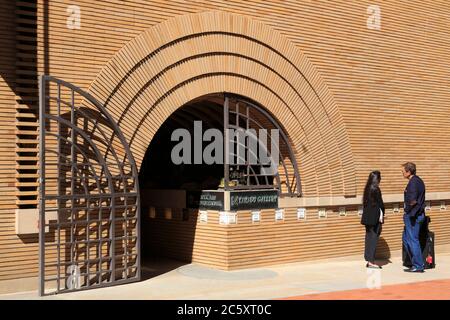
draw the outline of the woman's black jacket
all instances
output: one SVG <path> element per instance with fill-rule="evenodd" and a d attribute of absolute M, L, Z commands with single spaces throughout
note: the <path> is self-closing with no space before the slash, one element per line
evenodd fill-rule
<path fill-rule="evenodd" d="M 381 191 L 378 187 L 377 189 L 373 190 L 374 194 L 373 198 L 369 197 L 368 203 L 363 205 L 363 213 L 361 219 L 361 224 L 371 226 L 375 225 L 379 222 L 380 212 L 380 208 L 383 213 L 383 223 L 384 219 L 385 209 L 382 197 Z"/>

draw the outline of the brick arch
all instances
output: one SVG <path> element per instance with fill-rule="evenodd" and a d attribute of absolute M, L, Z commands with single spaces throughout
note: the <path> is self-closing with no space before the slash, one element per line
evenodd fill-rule
<path fill-rule="evenodd" d="M 353 195 L 357 192 L 354 162 L 344 122 L 330 92 L 318 72 L 303 53 L 280 34 L 267 26 L 243 16 L 214 11 L 177 17 L 166 21 L 150 28 L 124 46 L 105 66 L 91 85 L 89 92 L 104 104 L 118 123 L 129 143 L 137 164 L 141 163 L 151 139 L 167 117 L 178 108 L 193 99 L 209 93 L 226 91 L 249 97 L 264 106 L 283 124 L 293 144 L 303 182 L 304 196 Z"/>

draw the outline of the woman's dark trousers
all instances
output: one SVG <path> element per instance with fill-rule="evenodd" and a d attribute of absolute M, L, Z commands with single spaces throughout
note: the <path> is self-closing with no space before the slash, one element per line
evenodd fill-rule
<path fill-rule="evenodd" d="M 375 257 L 376 249 L 379 237 L 381 233 L 382 227 L 381 223 L 377 223 L 376 225 L 372 226 L 367 226 L 366 224 L 365 246 L 365 251 L 364 256 L 366 261 L 373 262 L 375 261 Z"/>

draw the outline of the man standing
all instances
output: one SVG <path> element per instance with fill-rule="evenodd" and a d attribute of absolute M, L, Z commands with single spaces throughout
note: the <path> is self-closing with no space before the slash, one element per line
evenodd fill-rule
<path fill-rule="evenodd" d="M 422 179 L 416 175 L 416 164 L 409 162 L 402 165 L 402 172 L 404 177 L 409 180 L 406 188 L 404 192 L 404 214 L 403 218 L 405 226 L 405 232 L 403 236 L 403 240 L 412 263 L 412 267 L 404 271 L 408 272 L 424 273 L 424 265 L 422 253 L 419 240 L 419 233 L 421 226 L 425 219 L 425 185 Z"/>

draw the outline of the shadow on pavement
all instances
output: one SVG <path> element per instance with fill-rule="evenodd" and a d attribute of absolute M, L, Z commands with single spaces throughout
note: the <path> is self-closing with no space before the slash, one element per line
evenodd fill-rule
<path fill-rule="evenodd" d="M 147 258 L 142 261 L 142 272 L 141 277 L 142 281 L 167 273 L 180 267 L 191 263 L 189 262 L 176 260 L 163 257 L 159 257 L 155 256 L 156 257 Z"/>

